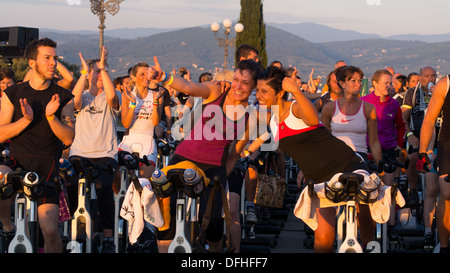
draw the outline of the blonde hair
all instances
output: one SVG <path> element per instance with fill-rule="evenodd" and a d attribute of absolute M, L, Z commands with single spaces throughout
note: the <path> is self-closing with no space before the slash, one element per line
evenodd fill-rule
<path fill-rule="evenodd" d="M 234 76 L 234 72 L 231 70 L 221 70 L 220 72 L 216 73 L 213 80 L 218 81 L 225 81 L 232 82 Z"/>

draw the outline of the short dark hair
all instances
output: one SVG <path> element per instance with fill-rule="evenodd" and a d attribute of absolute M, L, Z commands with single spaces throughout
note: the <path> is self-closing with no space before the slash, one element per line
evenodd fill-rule
<path fill-rule="evenodd" d="M 54 41 L 48 38 L 41 38 L 43 39 L 35 40 L 34 40 L 27 46 L 25 56 L 28 60 L 36 60 L 37 58 L 38 52 L 38 48 L 42 46 L 55 48 L 57 47 L 57 43 Z"/>
<path fill-rule="evenodd" d="M 338 82 L 338 85 L 342 88 L 339 83 L 340 81 L 344 81 L 344 82 L 352 78 L 352 76 L 356 73 L 358 73 L 361 77 L 362 78 L 364 77 L 364 73 L 363 72 L 360 68 L 353 66 L 345 66 L 338 68 L 336 71 L 336 78 Z"/>
<path fill-rule="evenodd" d="M 9 68 L 3 68 L 1 69 L 0 70 L 0 81 L 6 78 L 11 79 L 12 79 L 14 83 L 16 81 L 15 76 L 15 74 L 13 70 Z"/>
<path fill-rule="evenodd" d="M 213 79 L 212 74 L 208 72 L 206 72 L 202 73 L 199 77 L 199 83 L 205 82 L 207 81 L 211 81 Z"/>
<path fill-rule="evenodd" d="M 261 80 L 265 80 L 269 86 L 275 90 L 275 94 L 277 94 L 283 90 L 282 85 L 284 78 L 288 76 L 287 75 L 286 71 L 279 68 L 275 66 L 269 66 L 267 69 L 261 72 L 258 79 Z"/>
<path fill-rule="evenodd" d="M 243 56 L 246 60 L 251 52 L 255 52 L 258 56 L 259 55 L 259 51 L 254 47 L 250 45 L 246 44 L 241 44 L 236 50 L 235 56 L 235 60 L 238 62 L 240 61 Z"/>
<path fill-rule="evenodd" d="M 139 68 L 144 67 L 148 68 L 151 67 L 147 64 L 149 63 L 143 62 L 139 62 L 141 63 L 136 63 L 138 64 L 134 65 L 131 71 L 131 75 L 136 76 L 137 72 Z"/>
<path fill-rule="evenodd" d="M 257 83 L 258 78 L 261 73 L 263 70 L 263 68 L 260 63 L 253 61 L 255 60 L 249 59 L 247 60 L 243 60 L 239 62 L 235 70 L 245 70 L 249 71 L 255 83 Z"/>

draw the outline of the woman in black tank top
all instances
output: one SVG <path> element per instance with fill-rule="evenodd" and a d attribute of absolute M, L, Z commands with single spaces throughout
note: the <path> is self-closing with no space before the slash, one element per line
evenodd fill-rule
<path fill-rule="evenodd" d="M 308 179 L 313 179 L 318 182 L 324 182 L 330 179 L 335 174 L 341 172 L 352 172 L 358 169 L 363 169 L 367 171 L 365 164 L 347 145 L 330 134 L 319 121 L 319 117 L 316 109 L 308 98 L 306 98 L 293 79 L 286 77 L 284 71 L 271 67 L 261 74 L 257 84 L 256 95 L 259 103 L 268 107 L 275 106 L 279 107 L 278 113 L 273 113 L 267 118 L 272 118 L 271 128 L 273 136 L 278 136 L 280 148 L 290 155 L 298 165 Z M 335 235 L 335 228 L 336 212 L 335 208 L 318 209 L 318 227 L 315 233 L 315 252 L 332 252 Z M 360 211 L 358 215 L 360 222 L 361 238 L 364 244 L 371 241 L 374 234 L 374 225 L 367 206 L 360 206 Z M 264 141 L 264 137 L 261 136 L 249 146 L 250 151 L 255 151 Z M 295 102 L 287 101 L 283 98 L 286 92 L 293 94 Z M 273 126 L 275 119 L 277 123 Z"/>

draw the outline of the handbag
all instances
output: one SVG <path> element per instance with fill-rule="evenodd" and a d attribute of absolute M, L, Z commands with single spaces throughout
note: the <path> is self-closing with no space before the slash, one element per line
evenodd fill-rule
<path fill-rule="evenodd" d="M 258 175 L 258 183 L 255 196 L 254 202 L 256 206 L 270 208 L 274 208 L 278 209 L 283 207 L 286 190 L 286 186 L 285 179 L 281 178 L 278 171 L 277 166 L 273 157 L 267 156 L 266 160 L 264 173 Z M 269 161 L 269 157 L 272 157 L 272 162 L 276 173 L 270 174 L 267 173 L 268 165 L 270 165 Z"/>

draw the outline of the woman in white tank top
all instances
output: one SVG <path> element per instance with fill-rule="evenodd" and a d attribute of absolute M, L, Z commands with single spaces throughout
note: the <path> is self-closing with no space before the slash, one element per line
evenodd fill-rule
<path fill-rule="evenodd" d="M 336 73 L 336 75 L 339 85 L 343 88 L 344 96 L 333 103 L 326 104 L 322 111 L 321 120 L 325 127 L 335 136 L 344 142 L 367 161 L 367 139 L 374 160 L 377 164 L 382 158 L 381 147 L 378 138 L 377 118 L 375 108 L 372 104 L 362 101 L 359 97 L 361 86 L 361 80 L 363 77 L 363 73 L 359 68 L 351 66 L 341 67 Z"/>
<path fill-rule="evenodd" d="M 154 132 L 154 127 L 159 124 L 161 112 L 162 96 L 162 92 L 153 92 L 148 88 L 149 82 L 147 73 L 150 65 L 144 63 L 138 63 L 132 68 L 131 77 L 135 84 L 135 88 L 131 92 L 127 89 L 124 90 L 122 96 L 122 124 L 128 131 L 119 145 L 119 149 L 130 153 L 137 152 L 141 158 L 146 155 L 152 166 L 141 166 L 141 177 L 150 177 L 155 168 L 157 156 L 157 149 L 155 141 L 153 138 Z"/>

